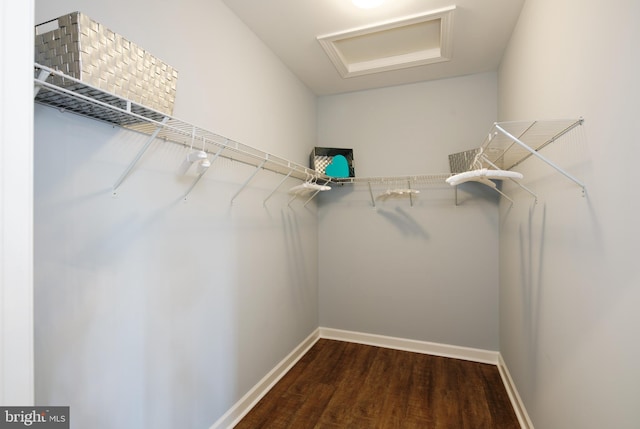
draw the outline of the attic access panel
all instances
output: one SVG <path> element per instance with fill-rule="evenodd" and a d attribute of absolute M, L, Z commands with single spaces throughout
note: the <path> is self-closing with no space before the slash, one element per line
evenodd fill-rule
<path fill-rule="evenodd" d="M 453 15 L 455 5 L 442 9 L 369 26 L 318 37 L 319 42 L 343 78 L 400 69 L 451 60 Z"/>

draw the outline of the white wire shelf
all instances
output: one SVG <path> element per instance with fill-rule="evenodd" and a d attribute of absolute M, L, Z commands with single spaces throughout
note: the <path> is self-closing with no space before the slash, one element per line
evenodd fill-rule
<path fill-rule="evenodd" d="M 394 176 L 383 176 L 361 177 L 339 178 L 333 178 L 331 182 L 345 184 L 360 184 L 383 185 L 388 185 L 405 184 L 409 183 L 419 185 L 442 185 L 446 184 L 445 180 L 452 175 L 448 173 L 443 173 L 441 174 L 426 174 L 416 175 Z"/>
<path fill-rule="evenodd" d="M 172 117 L 152 109 L 94 87 L 46 66 L 35 64 L 35 93 L 34 98 L 36 102 L 105 122 L 184 146 L 204 151 L 211 154 L 291 177 L 303 180 L 326 178 L 314 170 L 283 158 L 241 143 Z"/>
<path fill-rule="evenodd" d="M 484 167 L 510 170 L 532 156 L 537 157 L 580 186 L 585 191 L 584 184 L 539 153 L 540 150 L 583 123 L 582 119 L 536 121 L 519 121 L 495 123 L 482 144 L 478 149 L 450 155 L 452 173 L 397 176 L 388 176 L 332 178 L 299 164 L 230 139 L 92 86 L 48 67 L 35 64 L 35 91 L 34 98 L 36 102 L 129 129 L 150 136 L 148 141 L 113 186 L 114 192 L 126 178 L 154 139 L 160 139 L 211 154 L 213 163 L 218 156 L 256 167 L 255 171 L 233 198 L 243 189 L 259 170 L 264 169 L 285 176 L 279 187 L 290 177 L 306 181 L 342 184 L 368 184 L 373 204 L 375 205 L 371 185 L 406 185 L 409 190 L 412 186 L 428 185 L 444 185 L 451 174 L 471 169 L 470 160 L 479 159 Z M 185 198 L 204 174 L 205 168 L 197 177 L 186 193 Z M 277 188 L 266 198 L 265 202 L 276 192 Z M 482 156 L 476 157 L 479 152 Z"/>
<path fill-rule="evenodd" d="M 481 146 L 484 156 L 492 163 L 504 170 L 510 170 L 558 139 L 570 131 L 583 123 L 583 118 L 575 119 L 532 121 L 522 121 L 500 122 L 495 123 Z"/>
<path fill-rule="evenodd" d="M 391 176 L 357 177 L 343 178 L 333 178 L 332 182 L 338 184 L 367 185 L 371 201 L 372 208 L 377 208 L 376 200 L 380 199 L 385 200 L 391 198 L 407 198 L 412 208 L 414 204 L 414 198 L 421 192 L 416 189 L 422 185 L 439 185 L 448 187 L 446 180 L 452 174 L 423 174 L 421 175 Z M 373 186 L 382 186 L 387 188 L 386 192 L 374 196 Z"/>
<path fill-rule="evenodd" d="M 582 195 L 586 196 L 586 185 L 568 172 L 540 153 L 541 149 L 554 142 L 575 128 L 583 124 L 584 119 L 573 119 L 534 121 L 495 122 L 479 148 L 449 155 L 451 171 L 458 176 L 472 171 L 482 173 L 478 176 L 484 176 L 483 169 L 508 171 L 514 168 L 532 156 L 542 161 L 582 188 Z M 513 179 L 509 179 L 536 198 L 536 194 L 528 188 Z M 506 195 L 494 186 L 497 192 L 511 201 Z M 485 184 L 490 184 L 489 180 Z"/>

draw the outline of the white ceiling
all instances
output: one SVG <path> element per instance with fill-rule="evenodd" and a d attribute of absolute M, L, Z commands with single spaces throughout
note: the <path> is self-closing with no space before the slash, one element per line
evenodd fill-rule
<path fill-rule="evenodd" d="M 525 0 L 385 0 L 381 7 L 374 9 L 359 9 L 349 0 L 222 0 L 315 94 L 324 95 L 396 85 L 496 70 Z M 447 61 L 364 75 L 343 78 L 331 61 L 318 41 L 318 37 L 383 23 L 414 15 L 426 13 L 455 5 L 453 24 L 451 60 Z"/>

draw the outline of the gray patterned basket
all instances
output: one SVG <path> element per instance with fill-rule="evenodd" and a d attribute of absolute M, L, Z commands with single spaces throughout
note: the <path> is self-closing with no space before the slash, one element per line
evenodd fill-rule
<path fill-rule="evenodd" d="M 476 156 L 479 151 L 478 149 L 469 150 L 449 155 L 449 161 L 451 173 L 454 174 L 460 173 L 468 171 L 473 168 L 473 162 Z"/>
<path fill-rule="evenodd" d="M 347 161 L 349 174 L 348 177 L 355 177 L 353 149 L 333 148 L 315 147 L 310 154 L 310 167 L 318 173 L 322 175 L 326 174 L 327 166 L 333 162 L 333 158 L 337 155 L 341 155 L 345 157 Z"/>
<path fill-rule="evenodd" d="M 173 113 L 178 74 L 176 70 L 133 43 L 79 12 L 74 12 L 36 26 L 35 45 L 35 62 L 59 71 L 90 85 L 169 115 Z M 70 81 L 59 78 L 55 85 L 66 86 Z M 39 30 L 50 30 L 39 34 Z"/>

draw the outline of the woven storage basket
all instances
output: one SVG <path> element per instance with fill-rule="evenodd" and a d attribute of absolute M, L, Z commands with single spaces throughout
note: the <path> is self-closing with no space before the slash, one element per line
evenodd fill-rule
<path fill-rule="evenodd" d="M 473 169 L 473 162 L 475 158 L 479 151 L 478 149 L 469 150 L 449 155 L 449 160 L 451 173 L 455 174 L 465 172 Z"/>
<path fill-rule="evenodd" d="M 323 175 L 326 174 L 326 169 L 333 161 L 333 157 L 340 154 L 346 158 L 348 165 L 348 177 L 355 177 L 353 149 L 331 148 L 319 147 L 315 147 L 310 154 L 310 167 L 318 173 Z"/>
<path fill-rule="evenodd" d="M 140 47 L 79 12 L 74 12 L 36 26 L 35 45 L 35 59 L 36 63 L 58 70 L 87 84 L 169 115 L 173 113 L 178 74 L 175 69 L 158 59 Z M 55 84 L 65 87 L 74 82 L 56 77 Z"/>

